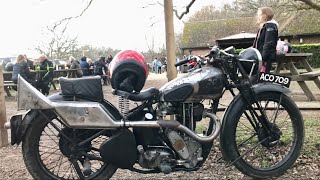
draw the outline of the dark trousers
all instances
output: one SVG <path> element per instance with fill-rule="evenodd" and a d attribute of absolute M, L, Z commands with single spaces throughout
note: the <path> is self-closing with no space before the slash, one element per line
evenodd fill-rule
<path fill-rule="evenodd" d="M 51 86 L 51 82 L 49 81 L 39 81 L 37 84 L 36 88 L 37 86 L 37 88 L 41 93 L 45 95 L 49 95 L 49 91 Z"/>

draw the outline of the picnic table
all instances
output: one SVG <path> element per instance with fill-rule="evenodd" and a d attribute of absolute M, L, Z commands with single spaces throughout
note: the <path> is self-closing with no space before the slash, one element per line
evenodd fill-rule
<path fill-rule="evenodd" d="M 59 70 L 54 70 L 54 78 L 52 84 L 52 85 L 55 90 L 57 89 L 55 83 L 58 79 L 60 77 L 76 78 L 77 76 L 76 72 L 77 72 L 78 69 L 61 69 Z M 6 92 L 8 97 L 12 96 L 11 95 L 10 90 L 11 87 L 16 87 L 16 84 L 13 83 L 11 79 L 12 77 L 12 71 L 4 71 L 3 74 L 4 84 L 4 88 Z M 35 79 L 39 76 L 41 72 L 46 72 L 46 70 L 31 70 L 30 72 L 33 76 Z"/>
<path fill-rule="evenodd" d="M 316 101 L 315 95 L 312 92 L 308 86 L 306 82 L 307 81 L 312 81 L 316 84 L 320 91 L 320 82 L 319 78 L 320 74 L 320 71 L 314 71 L 312 67 L 310 65 L 308 61 L 308 60 L 312 55 L 312 53 L 287 53 L 287 54 L 279 56 L 278 56 L 275 69 L 274 72 L 276 74 L 288 76 L 292 78 L 292 81 L 297 81 L 299 85 L 303 91 L 310 101 Z M 290 71 L 282 71 L 284 68 Z M 298 72 L 298 68 L 299 66 L 299 70 Z M 301 70 L 302 67 L 302 72 Z"/>

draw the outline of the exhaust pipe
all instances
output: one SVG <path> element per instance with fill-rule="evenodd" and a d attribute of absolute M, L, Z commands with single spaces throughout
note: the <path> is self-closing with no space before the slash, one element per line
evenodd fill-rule
<path fill-rule="evenodd" d="M 198 135 L 192 131 L 188 128 L 180 124 L 177 128 L 177 130 L 178 130 L 185 133 L 191 137 L 193 139 L 198 142 L 204 143 L 208 143 L 211 142 L 216 139 L 219 134 L 221 129 L 221 125 L 220 121 L 216 115 L 211 113 L 207 113 L 209 112 L 205 113 L 205 117 L 209 117 L 210 118 L 214 121 L 213 125 L 215 125 L 214 131 L 208 136 L 203 136 L 203 137 Z"/>
<path fill-rule="evenodd" d="M 208 136 L 200 136 L 185 126 L 174 120 L 169 120 L 149 121 L 137 121 L 125 122 L 125 127 L 140 127 L 159 128 L 161 127 L 166 128 L 175 129 L 182 132 L 186 134 L 196 141 L 199 142 L 203 143 L 207 143 L 211 142 L 216 139 L 219 134 L 221 129 L 221 125 L 220 121 L 216 115 L 211 113 L 206 112 L 203 116 L 208 117 L 214 121 L 213 125 L 215 126 L 214 131 Z"/>

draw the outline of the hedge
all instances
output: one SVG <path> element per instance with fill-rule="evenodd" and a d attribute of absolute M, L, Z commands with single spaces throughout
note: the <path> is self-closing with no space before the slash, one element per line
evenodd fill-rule
<path fill-rule="evenodd" d="M 312 67 L 316 68 L 320 67 L 320 44 L 308 44 L 294 45 L 294 44 L 292 45 L 295 51 L 302 53 L 311 53 L 314 55 L 310 58 L 309 62 Z"/>
<path fill-rule="evenodd" d="M 295 52 L 304 53 L 312 53 L 313 55 L 309 60 L 310 65 L 315 68 L 316 68 L 320 67 L 320 44 L 292 44 L 293 48 Z M 236 49 L 236 53 L 240 53 L 243 49 Z"/>

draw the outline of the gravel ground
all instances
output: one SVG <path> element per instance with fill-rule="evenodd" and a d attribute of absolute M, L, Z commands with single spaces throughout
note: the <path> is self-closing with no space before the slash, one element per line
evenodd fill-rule
<path fill-rule="evenodd" d="M 168 175 L 160 174 L 140 174 L 131 172 L 127 170 L 118 170 L 111 179 L 251 179 L 240 172 L 232 166 L 227 168 L 223 160 L 218 161 L 221 156 L 218 146 L 218 142 L 216 142 L 210 156 L 202 168 L 195 172 L 175 172 Z M 0 149 L 0 179 L 32 179 L 25 167 L 22 157 L 21 150 L 21 146 L 8 146 Z M 320 148 L 319 148 L 318 156 L 312 157 L 301 156 L 293 167 L 285 174 L 277 179 L 320 179 L 320 171 L 319 173 L 320 165 Z M 151 74 L 148 79 L 145 88 L 152 87 L 159 87 L 165 83 L 166 83 L 166 74 L 158 75 Z M 6 104 L 7 114 L 8 118 L 16 112 L 16 101 L 12 98 L 6 98 L 7 102 Z M 105 97 L 112 102 L 115 103 L 117 98 L 111 94 L 111 90 L 110 86 L 103 86 Z M 314 111 L 303 112 L 304 118 L 315 118 L 320 120 L 320 116 L 318 112 Z M 292 85 L 295 90 L 294 93 L 294 98 L 298 100 L 304 100 L 304 95 L 298 90 L 297 85 Z M 227 105 L 231 98 L 229 94 L 223 97 L 222 103 Z"/>

